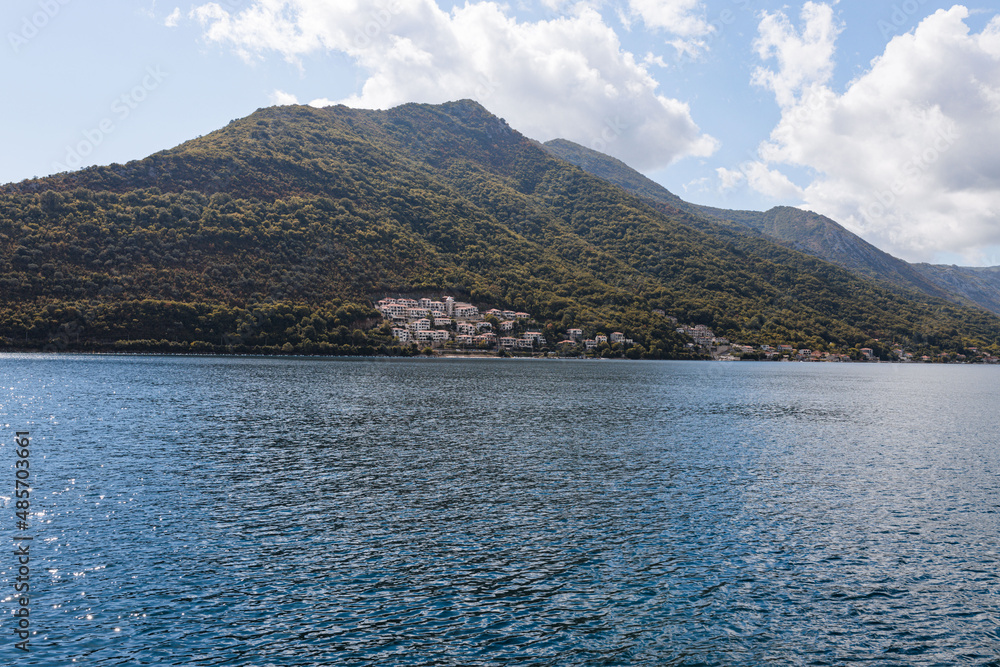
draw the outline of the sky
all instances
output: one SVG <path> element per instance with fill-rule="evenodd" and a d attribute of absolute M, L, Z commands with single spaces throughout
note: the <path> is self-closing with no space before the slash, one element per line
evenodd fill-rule
<path fill-rule="evenodd" d="M 967 265 L 1000 265 L 1000 1 L 961 5 L 924 0 L 885 2 L 777 2 L 746 0 L 489 1 L 407 0 L 223 0 L 208 3 L 155 0 L 5 0 L 0 11 L 0 183 L 140 158 L 211 132 L 262 107 L 293 103 L 387 109 L 403 103 L 475 99 L 525 135 L 541 141 L 562 137 L 619 158 L 688 201 L 725 208 L 763 210 L 780 205 L 796 206 L 827 215 L 880 248 L 906 260 Z"/>

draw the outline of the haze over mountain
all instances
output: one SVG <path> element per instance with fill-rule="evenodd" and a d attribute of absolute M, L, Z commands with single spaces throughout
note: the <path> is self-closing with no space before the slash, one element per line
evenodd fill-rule
<path fill-rule="evenodd" d="M 848 351 L 865 345 L 885 354 L 893 344 L 928 353 L 995 346 L 1000 336 L 1000 318 L 926 293 L 907 293 L 779 244 L 737 222 L 714 219 L 671 196 L 660 202 L 633 194 L 556 157 L 471 100 L 436 105 L 408 104 L 385 111 L 289 106 L 262 109 L 215 132 L 141 160 L 11 184 L 0 189 L 0 261 L 3 269 L 0 332 L 8 347 L 43 347 L 55 338 L 68 348 L 400 353 L 370 304 L 382 296 L 454 294 L 486 307 L 510 307 L 531 313 L 552 341 L 574 326 L 592 333 L 619 329 L 636 340 L 638 356 L 678 358 L 690 353 L 670 320 L 653 312 L 659 308 L 683 322 L 705 324 L 733 340 Z"/>
<path fill-rule="evenodd" d="M 700 224 L 705 219 L 715 222 L 736 222 L 748 232 L 755 232 L 781 244 L 834 263 L 858 274 L 902 288 L 916 290 L 930 296 L 944 298 L 957 303 L 972 304 L 1000 315 L 1000 267 L 964 267 L 909 263 L 884 252 L 829 218 L 812 212 L 785 206 L 773 208 L 767 211 L 737 211 L 697 205 L 685 201 L 619 160 L 563 139 L 544 143 L 551 153 L 625 189 L 660 207 L 665 211 L 684 211 L 697 216 L 688 221 L 709 233 L 713 227 Z"/>

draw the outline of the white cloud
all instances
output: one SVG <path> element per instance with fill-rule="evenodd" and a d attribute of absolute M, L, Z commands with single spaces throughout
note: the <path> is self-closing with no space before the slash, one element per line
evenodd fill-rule
<path fill-rule="evenodd" d="M 274 105 L 282 106 L 287 105 L 295 105 L 299 104 L 297 97 L 294 95 L 281 90 L 275 90 L 271 95 L 271 100 Z"/>
<path fill-rule="evenodd" d="M 574 0 L 541 0 L 541 4 L 549 11 L 554 12 L 562 10 L 563 6 L 573 1 Z"/>
<path fill-rule="evenodd" d="M 676 36 L 667 42 L 676 49 L 680 56 L 696 55 L 705 49 L 705 42 L 702 38 L 713 32 L 713 27 L 706 19 L 702 0 L 629 0 L 629 6 L 632 16 L 639 17 L 648 28 Z"/>
<path fill-rule="evenodd" d="M 804 192 L 785 175 L 779 171 L 768 167 L 767 163 L 757 160 L 750 160 L 740 165 L 739 169 L 730 169 L 722 167 L 715 169 L 720 192 L 731 190 L 745 183 L 753 189 L 773 199 L 782 200 L 801 200 Z"/>
<path fill-rule="evenodd" d="M 804 206 L 832 217 L 880 247 L 907 259 L 934 261 L 935 257 L 962 255 L 972 264 L 987 260 L 981 249 L 1000 244 L 1000 155 L 993 149 L 1000 141 L 1000 17 L 995 17 L 981 33 L 973 35 L 965 22 L 970 12 L 960 5 L 929 15 L 910 33 L 895 37 L 870 67 L 840 94 L 829 87 L 833 51 L 829 14 L 819 6 L 807 2 L 811 15 L 802 34 L 788 31 L 786 18 L 767 14 L 761 22 L 760 52 L 763 58 L 777 57 L 780 69 L 754 78 L 773 91 L 782 110 L 781 119 L 759 151 L 769 175 L 747 181 L 755 189 L 775 196 L 783 190 L 774 167 L 782 165 L 804 168 L 814 175 L 798 195 Z"/>
<path fill-rule="evenodd" d="M 702 177 L 691 181 L 682 185 L 683 188 L 686 193 L 691 192 L 703 192 L 707 190 L 711 180 L 709 177 Z"/>
<path fill-rule="evenodd" d="M 715 139 L 700 132 L 686 103 L 660 95 L 646 64 L 625 49 L 599 13 L 583 4 L 575 4 L 567 16 L 534 22 L 520 22 L 507 15 L 501 5 L 488 1 L 470 2 L 445 12 L 434 0 L 392 1 L 383 7 L 350 0 L 333 3 L 322 0 L 260 0 L 238 13 L 229 13 L 214 3 L 197 7 L 191 14 L 203 24 L 208 40 L 230 44 L 246 58 L 260 57 L 273 50 L 292 62 L 317 51 L 338 51 L 353 57 L 367 77 L 358 93 L 336 102 L 356 107 L 386 108 L 407 102 L 437 103 L 462 98 L 474 98 L 526 135 L 542 140 L 563 137 L 613 155 L 643 170 L 663 167 L 685 156 L 708 156 L 718 147 Z"/>
<path fill-rule="evenodd" d="M 322 108 L 335 105 L 339 103 L 339 102 L 325 98 L 317 98 L 310 101 L 307 105 L 317 108 Z"/>
<path fill-rule="evenodd" d="M 647 67 L 655 66 L 661 68 L 666 68 L 669 66 L 662 57 L 663 56 L 656 55 L 651 52 L 648 52 L 643 59 L 643 64 Z"/>
<path fill-rule="evenodd" d="M 833 72 L 836 37 L 843 27 L 835 20 L 831 5 L 811 2 L 805 3 L 801 12 L 801 18 L 804 24 L 801 34 L 794 27 L 783 12 L 769 13 L 763 12 L 759 27 L 759 36 L 754 42 L 754 49 L 762 60 L 776 59 L 780 68 L 777 72 L 761 67 L 756 68 L 752 80 L 754 84 L 763 86 L 773 91 L 779 104 L 784 107 L 794 102 L 796 95 L 804 88 L 817 84 L 826 84 Z"/>
<path fill-rule="evenodd" d="M 739 185 L 744 181 L 745 177 L 742 171 L 738 170 L 731 170 L 724 167 L 720 167 L 715 170 L 720 181 L 720 189 L 724 191 L 733 189 Z"/>
<path fill-rule="evenodd" d="M 797 199 L 802 198 L 803 193 L 801 189 L 792 182 L 787 176 L 776 170 L 768 168 L 766 163 L 758 161 L 753 161 L 744 166 L 744 174 L 749 185 L 755 190 L 767 196 L 780 200 Z"/>
<path fill-rule="evenodd" d="M 164 24 L 167 27 L 171 28 L 176 27 L 179 23 L 181 16 L 181 12 L 179 7 L 175 7 L 171 14 L 165 19 Z"/>
<path fill-rule="evenodd" d="M 711 28 L 703 16 L 704 11 L 702 0 L 629 0 L 629 6 L 633 13 L 641 17 L 643 21 L 648 27 L 659 29 L 682 36 L 699 36 L 710 32 Z"/>

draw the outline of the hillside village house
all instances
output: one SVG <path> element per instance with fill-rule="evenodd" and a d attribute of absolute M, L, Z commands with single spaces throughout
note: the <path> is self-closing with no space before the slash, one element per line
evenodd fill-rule
<path fill-rule="evenodd" d="M 493 323 L 483 320 L 484 316 L 491 316 L 501 320 L 498 327 L 501 334 L 508 334 L 518 328 L 518 320 L 531 320 L 530 313 L 492 308 L 482 315 L 476 306 L 468 303 L 458 302 L 452 297 L 446 296 L 439 300 L 429 299 L 385 298 L 377 302 L 376 309 L 386 318 L 393 322 L 392 335 L 402 343 L 416 342 L 438 344 L 453 340 L 458 347 L 492 347 L 498 344 L 503 349 L 520 349 L 529 350 L 547 345 L 546 337 L 540 331 L 527 331 L 519 337 L 508 335 L 498 336 L 493 330 Z M 583 342 L 586 350 L 592 350 L 602 343 L 609 343 L 609 336 L 599 335 L 593 339 L 583 340 L 584 330 L 577 328 L 567 329 L 567 338 L 557 344 L 563 348 Z M 610 344 L 633 345 L 633 340 L 626 337 L 624 333 L 616 331 L 610 334 Z M 454 324 L 455 331 L 436 328 Z"/>
<path fill-rule="evenodd" d="M 383 317 L 392 321 L 392 335 L 402 343 L 423 343 L 437 346 L 452 340 L 458 347 L 497 347 L 507 350 L 530 350 L 546 345 L 546 339 L 540 331 L 527 331 L 519 337 L 494 333 L 492 324 L 484 320 L 478 308 L 469 303 L 457 302 L 453 297 L 447 296 L 438 300 L 423 298 L 418 300 L 388 298 L 380 300 L 376 307 Z M 806 349 L 795 349 L 787 344 L 771 345 L 761 344 L 758 349 L 750 345 L 736 345 L 731 348 L 733 353 L 747 355 L 759 350 L 768 359 L 787 357 L 794 360 L 827 362 L 850 361 L 849 356 Z M 566 333 L 566 339 L 556 343 L 559 348 L 567 350 L 582 342 L 586 350 L 594 350 L 602 344 L 629 346 L 635 343 L 622 332 L 616 330 L 609 335 L 597 335 L 590 339 L 583 339 L 584 331 L 578 328 L 569 328 Z M 693 339 L 689 346 L 715 347 L 729 346 L 729 340 L 717 336 L 705 325 L 677 326 L 676 331 Z M 518 320 L 531 319 L 528 313 L 493 308 L 484 314 L 500 320 L 499 333 L 508 334 L 517 328 Z M 917 362 L 912 354 L 897 346 L 893 351 L 901 361 Z M 871 348 L 860 348 L 862 360 L 877 361 L 877 356 Z M 988 355 L 984 360 L 988 363 L 1000 363 L 997 358 Z M 956 361 L 966 361 L 965 355 L 953 355 Z M 450 328 L 454 322 L 455 331 L 437 328 L 444 326 Z M 952 357 L 944 353 L 940 358 L 947 361 Z M 924 356 L 919 361 L 929 362 L 932 358 Z M 975 354 L 979 350 L 969 349 Z"/>
<path fill-rule="evenodd" d="M 683 326 L 676 328 L 677 333 L 688 335 L 694 341 L 696 345 L 707 347 L 722 343 L 717 342 L 714 334 L 707 326 L 699 324 L 693 327 Z"/>
<path fill-rule="evenodd" d="M 401 342 L 420 342 L 441 343 L 452 339 L 461 347 L 494 346 L 499 342 L 490 322 L 484 321 L 478 307 L 468 303 L 458 302 L 452 297 L 446 296 L 439 300 L 424 298 L 418 300 L 402 298 L 386 298 L 379 301 L 375 307 L 385 319 L 389 319 L 396 325 L 392 329 L 392 335 Z M 545 344 L 545 339 L 540 332 L 528 332 L 520 338 L 506 337 L 500 340 L 501 346 L 508 349 L 528 349 Z M 530 314 L 518 311 L 491 309 L 484 314 L 506 319 L 499 325 L 502 332 L 514 331 L 516 320 L 530 319 Z M 451 325 L 454 320 L 456 329 L 454 336 L 449 330 L 431 328 Z"/>
<path fill-rule="evenodd" d="M 610 336 L 610 340 L 611 344 L 616 344 L 631 345 L 635 342 L 631 339 L 626 337 L 623 333 L 619 332 L 613 332 Z"/>

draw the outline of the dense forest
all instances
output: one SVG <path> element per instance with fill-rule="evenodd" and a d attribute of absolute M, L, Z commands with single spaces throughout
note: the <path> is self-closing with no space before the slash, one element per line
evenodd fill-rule
<path fill-rule="evenodd" d="M 824 261 L 752 235 L 732 233 L 724 224 L 653 204 L 556 157 L 470 100 L 440 105 L 406 105 L 386 112 L 292 106 L 263 109 L 207 136 L 129 164 L 100 167 L 0 187 L 0 349 L 337 354 L 415 354 L 415 347 L 396 343 L 372 303 L 385 296 L 454 294 L 481 306 L 526 310 L 554 340 L 574 326 L 593 331 L 623 330 L 638 343 L 633 356 L 678 359 L 692 354 L 669 320 L 652 313 L 659 308 L 683 322 L 705 324 L 734 341 L 795 345 L 830 351 L 897 345 L 928 353 L 997 348 L 1000 318 L 940 299 L 904 295 Z"/>

